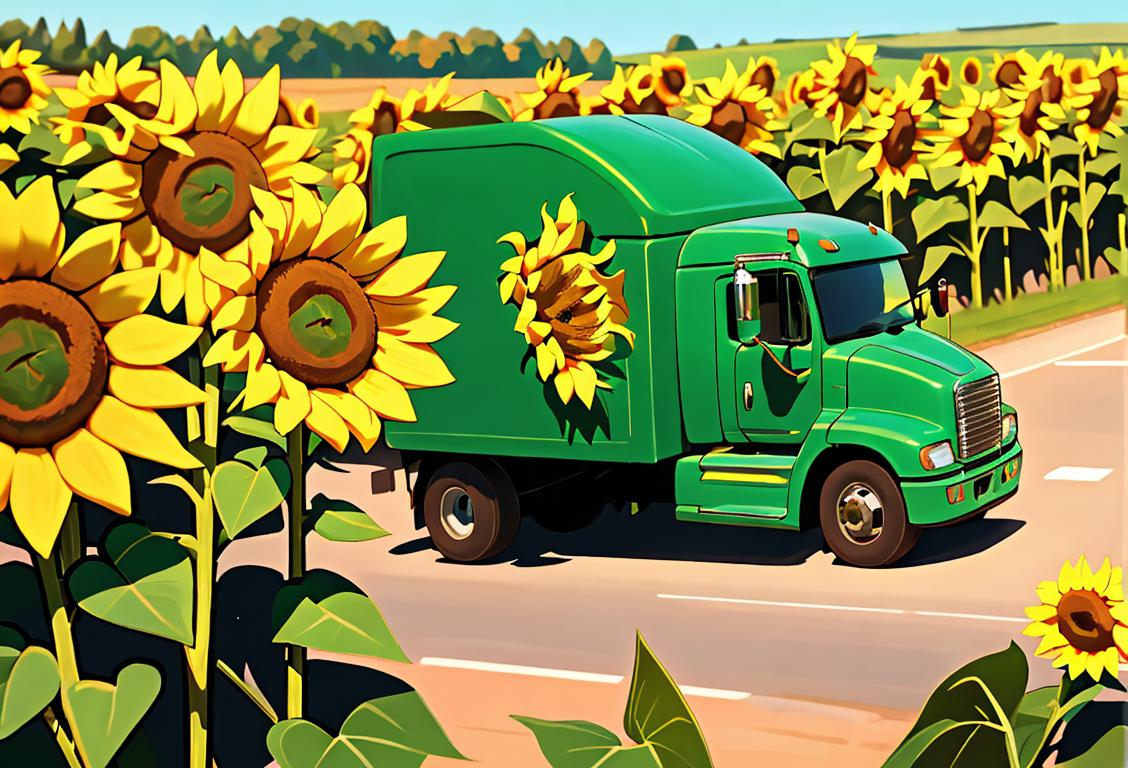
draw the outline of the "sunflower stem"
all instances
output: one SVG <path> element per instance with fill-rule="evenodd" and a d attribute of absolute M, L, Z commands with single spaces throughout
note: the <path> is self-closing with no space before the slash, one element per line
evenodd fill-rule
<path fill-rule="evenodd" d="M 1056 226 L 1053 205 L 1052 168 L 1052 158 L 1048 150 L 1044 150 L 1042 157 L 1043 182 L 1045 190 L 1044 201 L 1046 225 L 1044 236 L 1048 251 L 1047 269 L 1050 289 L 1055 290 L 1059 288 L 1060 274 L 1060 254 L 1061 250 L 1060 233 Z"/>
<path fill-rule="evenodd" d="M 974 183 L 968 186 L 969 212 L 969 226 L 970 246 L 968 255 L 971 267 L 970 276 L 972 300 L 973 308 L 978 309 L 982 307 L 982 287 L 980 261 L 982 244 L 980 240 L 978 220 L 977 192 Z"/>
<path fill-rule="evenodd" d="M 287 526 L 289 538 L 288 559 L 288 578 L 292 581 L 304 578 L 306 567 L 306 546 L 304 524 L 306 502 L 305 481 L 305 427 L 300 423 L 287 436 L 287 458 L 291 479 L 290 497 L 288 501 L 288 519 Z M 287 717 L 292 718 L 301 717 L 303 712 L 306 648 L 291 643 L 286 650 L 287 678 Z"/>
<path fill-rule="evenodd" d="M 1091 214 L 1087 194 L 1087 178 L 1086 159 L 1087 149 L 1085 145 L 1081 145 L 1079 154 L 1078 175 L 1078 186 L 1081 220 L 1080 224 L 1081 232 L 1081 275 L 1083 280 L 1087 281 L 1091 279 L 1090 248 L 1089 227 Z"/>
<path fill-rule="evenodd" d="M 881 192 L 882 202 L 883 222 L 883 226 L 886 232 L 893 233 L 893 227 L 892 200 L 892 195 L 890 190 L 883 188 Z"/>
<path fill-rule="evenodd" d="M 82 763 L 77 753 L 74 743 L 59 722 L 53 708 L 49 706 L 43 713 L 43 719 L 54 735 L 56 742 L 68 768 L 83 768 Z"/>

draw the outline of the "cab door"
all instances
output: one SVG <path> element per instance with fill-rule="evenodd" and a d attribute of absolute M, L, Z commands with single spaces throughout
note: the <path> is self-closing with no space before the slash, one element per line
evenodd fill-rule
<path fill-rule="evenodd" d="M 812 298 L 807 279 L 793 268 L 777 264 L 748 266 L 757 281 L 760 327 L 755 339 L 740 339 L 735 322 L 729 324 L 730 333 L 737 346 L 734 357 L 732 397 L 736 399 L 735 409 L 739 430 L 750 443 L 801 443 L 816 419 L 821 408 L 821 346 L 812 326 Z"/>

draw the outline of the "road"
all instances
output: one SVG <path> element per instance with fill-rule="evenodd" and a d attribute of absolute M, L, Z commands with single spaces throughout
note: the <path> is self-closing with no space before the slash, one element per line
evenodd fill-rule
<path fill-rule="evenodd" d="M 310 564 L 331 564 L 373 595 L 410 657 L 423 663 L 431 691 L 474 685 L 480 694 L 462 700 L 464 708 L 483 698 L 481 692 L 518 684 L 526 693 L 570 679 L 576 701 L 631 671 L 634 630 L 640 630 L 679 683 L 689 687 L 691 704 L 722 713 L 711 717 L 726 739 L 740 742 L 742 731 L 731 723 L 748 716 L 746 707 L 784 701 L 831 702 L 830 713 L 882 707 L 915 712 L 940 679 L 975 656 L 1003 648 L 1014 639 L 1030 652 L 1036 644 L 1021 636 L 1023 607 L 1033 602 L 1037 581 L 1055 577 L 1063 561 L 1084 553 L 1093 563 L 1108 555 L 1117 563 L 1126 563 L 1125 480 L 1128 343 L 1122 309 L 978 351 L 1002 373 L 1004 399 L 1018 408 L 1025 459 L 1020 493 L 983 520 L 926 532 L 916 550 L 897 567 L 880 570 L 851 569 L 821 550 L 817 535 L 673 522 L 668 510 L 651 508 L 636 516 L 606 514 L 582 533 L 551 535 L 527 519 L 510 554 L 494 563 L 470 566 L 445 562 L 411 523 L 401 471 L 395 492 L 372 496 L 369 467 L 357 467 L 348 475 L 318 471 L 310 484 L 363 505 L 394 535 L 368 545 L 338 545 L 310 538 Z M 237 544 L 230 553 L 235 561 L 276 560 L 282 549 L 263 539 Z M 1056 680 L 1047 662 L 1031 662 L 1033 683 Z M 498 705 L 511 712 L 545 716 L 521 698 Z M 879 750 L 900 739 L 904 722 L 877 738 Z"/>

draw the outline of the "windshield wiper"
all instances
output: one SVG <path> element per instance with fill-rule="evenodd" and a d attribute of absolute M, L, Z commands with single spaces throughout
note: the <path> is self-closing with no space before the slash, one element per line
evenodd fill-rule
<path fill-rule="evenodd" d="M 878 317 L 863 324 L 856 329 L 856 333 L 872 331 L 880 332 L 895 327 L 901 327 L 912 322 L 910 319 L 903 322 L 883 322 L 882 319 L 892 315 L 902 308 L 908 305 L 913 301 L 913 297 L 909 297 L 892 308 L 882 313 Z"/>

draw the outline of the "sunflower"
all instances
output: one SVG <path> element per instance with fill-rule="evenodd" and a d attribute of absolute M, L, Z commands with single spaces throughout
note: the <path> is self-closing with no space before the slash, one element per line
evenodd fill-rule
<path fill-rule="evenodd" d="M 587 227 L 579 218 L 571 194 L 561 201 L 556 218 L 548 213 L 546 204 L 541 209 L 543 230 L 537 243 L 530 248 L 523 234 L 515 231 L 502 236 L 498 242 L 511 245 L 517 254 L 501 264 L 502 276 L 498 279 L 502 303 L 512 303 L 520 307 L 514 330 L 522 334 L 535 352 L 538 376 L 546 383 L 551 379 L 562 402 L 567 405 L 575 394 L 588 409 L 592 407 L 596 388 L 610 389 L 593 365 L 610 357 L 616 350 L 615 336 L 622 337 L 633 347 L 634 334 L 623 325 L 629 316 L 624 295 L 625 271 L 608 276 L 599 269 L 615 255 L 615 241 L 611 240 L 596 254 L 588 253 L 584 245 Z"/>
<path fill-rule="evenodd" d="M 617 64 L 612 80 L 600 90 L 600 94 L 605 103 L 601 107 L 593 108 L 593 111 L 611 114 L 667 114 L 666 105 L 656 92 L 657 79 L 649 66 L 636 66 L 626 69 Z"/>
<path fill-rule="evenodd" d="M 811 69 L 790 73 L 784 88 L 774 97 L 780 109 L 780 114 L 787 114 L 793 106 L 803 105 L 809 108 L 814 106 L 815 102 L 810 95 L 814 86 L 815 74 Z"/>
<path fill-rule="evenodd" d="M 194 343 L 201 330 L 143 314 L 157 276 L 152 268 L 117 273 L 120 223 L 90 228 L 64 249 L 66 236 L 51 178 L 41 176 L 17 197 L 0 181 L 0 219 L 8 223 L 6 237 L 0 238 L 0 509 L 10 507 L 15 522 L 35 552 L 49 557 L 72 497 L 77 494 L 123 516 L 131 513 L 130 481 L 123 452 L 182 469 L 199 466 L 153 409 L 180 408 L 203 403 L 206 395 L 164 365 Z"/>
<path fill-rule="evenodd" d="M 997 90 L 986 91 L 981 94 L 969 86 L 963 86 L 961 103 L 954 105 L 941 105 L 940 131 L 935 138 L 936 146 L 929 158 L 936 167 L 959 166 L 961 171 L 957 186 L 973 186 L 977 194 L 981 193 L 992 176 L 1004 178 L 1003 156 L 1009 154 L 1007 142 L 1003 137 L 1003 118 L 996 112 L 1001 93 Z"/>
<path fill-rule="evenodd" d="M 656 79 L 654 85 L 656 94 L 668 108 L 682 105 L 694 89 L 692 81 L 689 77 L 686 62 L 678 57 L 670 57 L 654 54 L 651 58 L 649 66 L 653 75 Z"/>
<path fill-rule="evenodd" d="M 922 95 L 925 86 L 933 83 L 932 76 L 917 76 L 909 85 L 897 76 L 894 90 L 877 104 L 866 123 L 862 141 L 869 144 L 868 150 L 858 165 L 858 170 L 873 169 L 877 175 L 875 187 L 885 199 L 892 191 L 898 191 L 903 198 L 908 196 L 911 180 L 927 180 L 927 174 L 921 160 L 921 154 L 927 150 L 926 133 L 922 126 L 932 121 L 930 111 L 933 102 Z"/>
<path fill-rule="evenodd" d="M 995 53 L 993 59 L 993 63 L 990 75 L 992 81 L 998 89 L 1014 88 L 1028 72 L 1026 66 L 1034 59 L 1023 50 L 1016 52 L 1009 52 L 1002 55 Z"/>
<path fill-rule="evenodd" d="M 961 65 L 961 78 L 965 84 L 975 86 L 979 84 L 982 78 L 983 72 L 982 64 L 978 57 L 970 56 L 965 59 Z"/>
<path fill-rule="evenodd" d="M 1015 84 L 1003 90 L 1012 103 L 999 107 L 998 112 L 1006 118 L 1003 134 L 1013 147 L 1015 163 L 1021 160 L 1034 161 L 1044 148 L 1049 148 L 1050 134 L 1066 121 L 1064 75 L 1064 56 L 1059 53 L 1047 52 L 1037 59 L 1020 50 L 1017 61 L 1023 73 Z"/>
<path fill-rule="evenodd" d="M 21 41 L 17 39 L 5 50 L 0 50 L 0 135 L 11 128 L 22 134 L 29 133 L 32 123 L 38 124 L 40 112 L 47 106 L 46 98 L 52 91 L 43 78 L 51 72 L 47 66 L 35 63 L 41 56 L 39 51 L 21 49 Z"/>
<path fill-rule="evenodd" d="M 76 200 L 75 210 L 93 219 L 122 222 L 121 259 L 125 267 L 156 266 L 161 270 L 161 306 L 169 313 L 185 298 L 186 287 L 199 273 L 197 258 L 203 248 L 227 258 L 245 260 L 257 219 L 251 188 L 266 190 L 280 200 L 291 200 L 294 186 L 320 183 L 325 173 L 307 161 L 317 154 L 317 130 L 277 124 L 280 80 L 278 67 L 274 67 L 248 92 L 235 61 L 228 61 L 221 73 L 214 50 L 202 63 L 192 87 L 175 65 L 161 61 L 161 95 L 156 115 L 148 118 L 114 102 L 105 105 L 122 129 L 121 135 L 109 127 L 84 121 L 77 126 L 102 136 L 115 158 L 99 164 L 79 180 L 77 188 L 93 192 Z M 206 313 L 198 300 L 185 306 L 190 323 L 202 323 Z"/>
<path fill-rule="evenodd" d="M 316 101 L 312 98 L 307 98 L 297 103 L 288 96 L 281 94 L 279 100 L 279 108 L 275 123 L 279 125 L 293 125 L 301 128 L 316 129 L 319 125 L 319 111 Z"/>
<path fill-rule="evenodd" d="M 142 69 L 142 56 L 136 56 L 119 67 L 117 54 L 111 53 L 105 63 L 97 62 L 91 70 L 84 71 L 78 76 L 74 88 L 58 87 L 55 92 L 68 111 L 66 117 L 53 120 L 56 125 L 55 131 L 63 142 L 76 149 L 65 159 L 70 162 L 88 153 L 91 145 L 85 143 L 86 133 L 82 123 L 94 123 L 104 126 L 114 119 L 107 105 L 113 104 L 146 119 L 155 117 L 159 106 L 161 86 L 158 74 L 151 70 Z"/>
<path fill-rule="evenodd" d="M 837 141 L 847 131 L 861 127 L 861 110 L 869 93 L 869 78 L 876 75 L 873 64 L 877 46 L 857 44 L 857 34 L 853 34 L 843 47 L 836 41 L 827 45 L 828 58 L 813 62 L 811 66 L 814 74 L 810 98 L 814 103 L 817 116 L 830 116 Z"/>
<path fill-rule="evenodd" d="M 743 72 L 738 73 L 731 61 L 727 61 L 722 78 L 706 78 L 697 88 L 697 103 L 690 106 L 687 122 L 704 127 L 754 154 L 765 154 L 779 158 L 782 152 L 773 140 L 773 132 L 781 129 L 785 126 L 774 118 L 776 105 L 763 85 L 752 83 L 752 77 L 757 70 L 757 62 L 751 60 Z"/>
<path fill-rule="evenodd" d="M 939 54 L 925 54 L 922 58 L 916 74 L 913 79 L 920 78 L 922 97 L 929 101 L 938 101 L 941 94 L 947 91 L 952 86 L 952 71 L 949 59 Z"/>
<path fill-rule="evenodd" d="M 580 91 L 580 85 L 593 75 L 589 72 L 573 76 L 561 58 L 555 57 L 539 68 L 536 74 L 537 91 L 530 93 L 519 93 L 527 107 L 515 115 L 514 121 L 524 121 L 591 114 L 593 110 L 602 101 L 601 97 L 584 97 Z"/>
<path fill-rule="evenodd" d="M 1123 131 L 1118 122 L 1128 98 L 1128 64 L 1122 51 L 1118 51 L 1114 54 L 1104 47 L 1097 63 L 1088 70 L 1087 76 L 1072 88 L 1076 95 L 1071 101 L 1076 113 L 1076 122 L 1072 130 L 1078 142 L 1086 147 L 1095 157 L 1100 136 L 1105 132 L 1113 136 L 1123 135 Z"/>
<path fill-rule="evenodd" d="M 454 294 L 454 286 L 426 287 L 445 255 L 439 251 L 400 257 L 407 235 L 405 217 L 394 218 L 362 234 L 367 208 L 363 192 L 354 184 L 345 186 L 322 212 L 316 197 L 299 192 L 289 207 L 264 191 L 253 191 L 275 245 L 267 265 L 223 260 L 206 253 L 202 271 L 222 295 L 213 312 L 213 328 L 221 333 L 204 360 L 204 365 L 221 365 L 225 372 L 246 372 L 246 384 L 240 398 L 243 409 L 269 403 L 274 405 L 274 425 L 280 434 L 287 434 L 302 422 L 338 451 L 344 451 L 351 433 L 367 451 L 379 437 L 382 419 L 415 421 L 409 390 L 448 384 L 455 380 L 432 345 L 452 332 L 458 325 L 436 314 Z"/>
<path fill-rule="evenodd" d="M 368 174 L 371 161 L 371 150 L 375 135 L 364 128 L 352 127 L 332 146 L 333 161 L 332 178 L 334 187 L 340 189 L 349 184 L 364 184 L 368 179 Z"/>
<path fill-rule="evenodd" d="M 410 89 L 400 104 L 400 122 L 396 130 L 418 130 L 426 127 L 425 123 L 420 121 L 427 115 L 445 110 L 460 100 L 459 96 L 450 93 L 449 87 L 455 73 L 451 72 L 439 79 L 428 83 L 422 91 Z"/>
<path fill-rule="evenodd" d="M 1105 671 L 1116 678 L 1120 662 L 1128 660 L 1128 606 L 1124 601 L 1123 576 L 1121 567 L 1112 567 L 1107 557 L 1095 574 L 1082 555 L 1074 567 L 1068 560 L 1064 563 L 1056 581 L 1042 581 L 1036 589 L 1040 604 L 1026 609 L 1026 614 L 1033 622 L 1024 631 L 1025 635 L 1042 638 L 1035 655 L 1051 659 L 1055 668 L 1066 667 L 1070 678 L 1075 679 L 1086 673 L 1095 681 L 1099 681 Z"/>
<path fill-rule="evenodd" d="M 0 176 L 14 165 L 19 162 L 20 158 L 19 154 L 16 148 L 8 144 L 0 143 Z"/>

